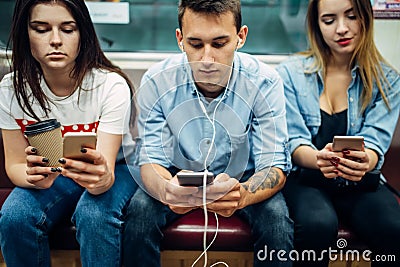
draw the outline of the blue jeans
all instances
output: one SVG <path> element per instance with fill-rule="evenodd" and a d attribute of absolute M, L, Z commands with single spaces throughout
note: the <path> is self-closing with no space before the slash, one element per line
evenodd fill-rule
<path fill-rule="evenodd" d="M 125 207 L 137 188 L 136 184 L 127 166 L 123 164 L 117 164 L 115 168 L 115 184 L 106 192 L 99 195 L 92 195 L 72 180 L 60 175 L 55 181 L 52 188 L 41 190 L 15 187 L 5 202 L 0 213 L 0 238 L 2 253 L 8 267 L 45 266 L 50 266 L 50 251 L 48 239 L 49 232 L 58 224 L 72 219 L 77 229 L 77 239 L 80 245 L 80 255 L 83 266 L 121 266 L 121 256 L 122 235 Z"/>
<path fill-rule="evenodd" d="M 137 266 L 156 267 L 160 266 L 160 246 L 163 235 L 162 230 L 165 226 L 182 216 L 171 211 L 168 207 L 150 196 L 140 188 L 139 188 L 132 198 L 128 208 L 125 228 L 125 232 L 123 236 L 123 251 L 124 266 Z M 275 267 L 284 266 L 292 266 L 291 261 L 280 261 L 276 256 L 276 252 L 280 250 L 285 250 L 288 254 L 293 248 L 293 223 L 289 217 L 285 201 L 281 193 L 278 193 L 267 200 L 257 204 L 249 206 L 236 212 L 242 217 L 250 223 L 254 239 L 254 266 L 271 266 Z M 271 262 L 269 258 L 263 259 L 266 247 L 268 254 L 271 250 L 275 250 Z"/>

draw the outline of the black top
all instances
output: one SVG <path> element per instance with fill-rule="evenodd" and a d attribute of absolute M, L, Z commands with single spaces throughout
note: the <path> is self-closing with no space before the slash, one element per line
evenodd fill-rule
<path fill-rule="evenodd" d="M 319 150 L 323 149 L 327 143 L 333 142 L 333 137 L 336 135 L 346 135 L 347 131 L 347 109 L 337 113 L 331 115 L 327 113 L 321 109 L 321 125 L 319 129 L 318 134 L 313 138 L 312 142 L 316 147 Z M 352 182 L 341 177 L 336 177 L 335 179 L 329 180 L 335 185 L 341 187 L 347 186 L 350 184 L 357 184 L 354 182 Z"/>
<path fill-rule="evenodd" d="M 321 109 L 321 124 L 317 135 L 313 138 L 312 142 L 315 147 L 319 150 L 323 149 L 327 143 L 332 143 L 334 135 L 346 135 L 347 129 L 347 109 L 335 114 L 330 115 Z"/>
<path fill-rule="evenodd" d="M 306 176 L 308 183 L 314 186 L 322 187 L 328 189 L 339 189 L 339 192 L 345 192 L 344 188 L 351 190 L 358 188 L 359 190 L 374 191 L 379 184 L 380 176 L 380 172 L 368 172 L 360 182 L 351 181 L 341 177 L 337 177 L 333 179 L 320 179 L 324 177 L 320 170 L 307 169 L 303 169 L 303 176 Z M 323 149 L 327 143 L 333 142 L 333 137 L 336 135 L 346 135 L 347 131 L 347 109 L 345 110 L 331 115 L 321 110 L 321 124 L 317 135 L 312 140 L 313 145 L 319 150 Z"/>

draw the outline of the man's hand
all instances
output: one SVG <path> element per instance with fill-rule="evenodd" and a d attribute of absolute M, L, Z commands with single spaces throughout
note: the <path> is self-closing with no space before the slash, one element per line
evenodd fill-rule
<path fill-rule="evenodd" d="M 193 201 L 189 200 L 194 197 L 192 195 L 197 193 L 199 191 L 197 187 L 190 187 L 180 186 L 178 182 L 176 175 L 175 177 L 168 181 L 166 181 L 165 188 L 165 197 L 164 201 L 172 211 L 178 214 L 184 214 L 194 209 L 198 208 L 198 206 L 192 204 Z"/>
<path fill-rule="evenodd" d="M 241 186 L 237 179 L 230 177 L 227 173 L 222 173 L 217 176 L 212 184 L 207 186 L 205 193 L 202 189 L 197 193 L 193 195 L 194 198 L 189 199 L 193 205 L 202 207 L 203 203 L 204 192 L 206 196 L 206 206 L 208 211 L 214 212 L 222 216 L 229 217 L 238 209 L 242 207 L 240 205 L 242 197 L 242 194 L 244 190 Z"/>

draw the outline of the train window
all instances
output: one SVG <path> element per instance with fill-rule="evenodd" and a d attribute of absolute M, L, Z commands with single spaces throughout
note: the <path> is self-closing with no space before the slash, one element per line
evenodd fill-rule
<path fill-rule="evenodd" d="M 90 11 L 103 50 L 107 52 L 178 52 L 175 36 L 175 30 L 178 26 L 177 15 L 177 6 L 178 0 L 140 0 L 118 1 L 86 1 Z M 249 34 L 246 44 L 241 51 L 257 54 L 287 54 L 306 49 L 305 17 L 308 0 L 241 0 L 243 24 L 249 26 Z M 0 47 L 6 47 L 11 19 L 15 1 L 5 0 L 0 0 Z"/>

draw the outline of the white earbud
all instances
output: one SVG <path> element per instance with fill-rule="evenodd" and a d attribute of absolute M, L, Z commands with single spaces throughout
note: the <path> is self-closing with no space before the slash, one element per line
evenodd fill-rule
<path fill-rule="evenodd" d="M 183 41 L 180 41 L 179 44 L 181 51 L 184 52 L 184 50 Z"/>
<path fill-rule="evenodd" d="M 237 46 L 235 50 L 237 50 L 238 49 L 240 44 L 241 44 L 243 40 L 239 37 L 238 40 Z"/>
<path fill-rule="evenodd" d="M 239 37 L 238 42 L 238 44 L 241 44 L 243 40 Z"/>

